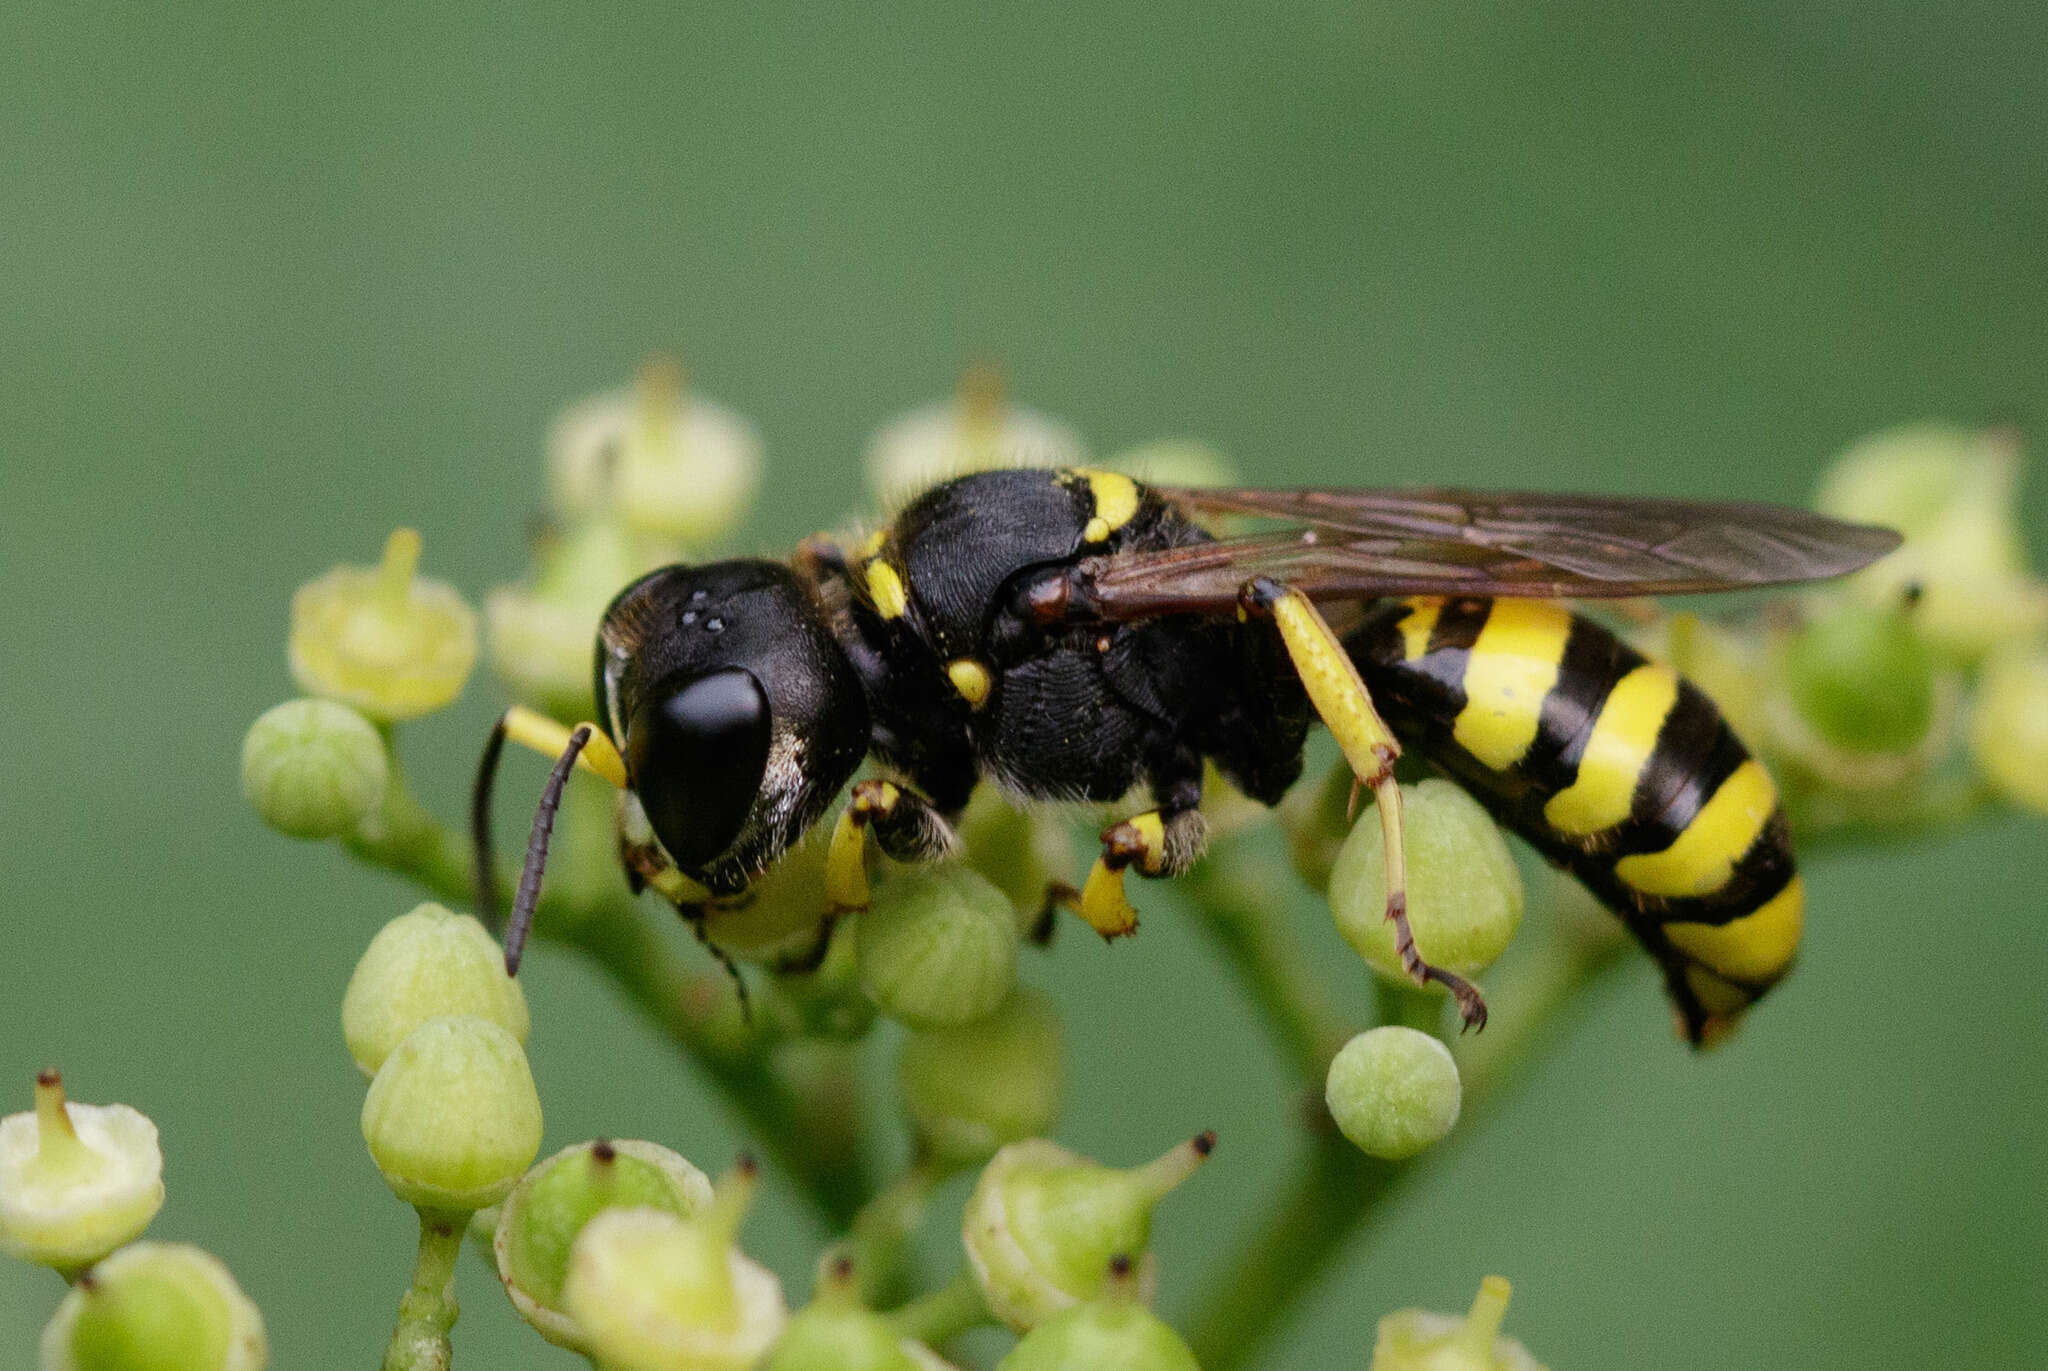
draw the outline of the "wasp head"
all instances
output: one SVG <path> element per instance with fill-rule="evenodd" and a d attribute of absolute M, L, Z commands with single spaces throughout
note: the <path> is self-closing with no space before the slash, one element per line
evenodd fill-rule
<path fill-rule="evenodd" d="M 787 566 L 766 561 L 736 560 L 697 566 L 672 566 L 651 573 L 621 592 L 606 612 L 598 637 L 595 666 L 599 720 L 626 759 L 629 782 L 661 844 L 683 873 L 719 894 L 735 894 L 774 862 L 818 819 L 853 773 L 867 749 L 869 722 L 860 682 L 805 586 Z"/>

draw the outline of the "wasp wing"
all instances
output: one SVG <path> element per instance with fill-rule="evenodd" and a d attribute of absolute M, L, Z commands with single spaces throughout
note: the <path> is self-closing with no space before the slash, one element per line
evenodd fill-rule
<path fill-rule="evenodd" d="M 1702 593 L 1823 579 L 1856 570 L 1899 546 L 1892 530 L 1841 522 L 1799 509 L 1765 504 L 1432 489 L 1411 491 L 1160 489 L 1158 494 L 1190 510 L 1285 520 L 1297 527 L 1170 549 L 1113 554 L 1088 562 L 1093 601 L 1108 619 L 1131 619 L 1176 612 L 1225 613 L 1233 609 L 1243 582 L 1264 575 L 1320 600 L 1419 594 L 1552 598 L 1605 598 Z"/>

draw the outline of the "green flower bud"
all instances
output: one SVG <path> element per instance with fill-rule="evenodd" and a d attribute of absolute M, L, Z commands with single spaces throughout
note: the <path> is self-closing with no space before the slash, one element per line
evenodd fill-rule
<path fill-rule="evenodd" d="M 143 1242 L 126 1246 L 80 1278 L 46 1327 L 41 1344 L 41 1371 L 259 1371 L 269 1360 L 262 1316 L 218 1259 L 194 1246 Z"/>
<path fill-rule="evenodd" d="M 858 917 L 856 949 L 862 986 L 882 1012 L 916 1029 L 960 1025 L 989 1015 L 1005 1000 L 1014 984 L 1017 934 L 1015 910 L 1003 893 L 969 867 L 950 863 L 890 870 L 876 888 L 871 908 Z"/>
<path fill-rule="evenodd" d="M 789 1317 L 775 1276 L 740 1253 L 733 1242 L 755 1186 L 750 1163 L 719 1182 L 713 1203 L 699 1215 L 687 1220 L 660 1208 L 612 1208 L 600 1212 L 586 1224 L 572 1246 L 563 1291 L 564 1306 L 584 1334 L 591 1359 L 613 1371 L 752 1371 L 781 1334 Z"/>
<path fill-rule="evenodd" d="M 1061 1310 L 1101 1295 L 1108 1281 L 1111 1259 L 1120 1254 L 1145 1253 L 1136 1270 L 1139 1288 L 1147 1299 L 1157 1282 L 1148 1248 L 1152 1210 L 1159 1201 L 1198 1168 L 1214 1148 L 1214 1134 L 1205 1133 L 1144 1166 L 1125 1170 L 1109 1169 L 1040 1138 L 1005 1146 L 985 1168 L 963 1212 L 963 1239 L 970 1264 L 990 1311 L 1017 1331 L 1033 1327 Z"/>
<path fill-rule="evenodd" d="M 1997 652 L 1985 664 L 1970 723 L 1970 747 L 1977 770 L 2008 801 L 2039 813 L 2048 813 L 2048 649 L 2014 644 Z"/>
<path fill-rule="evenodd" d="M 1354 1036 L 1335 1056 L 1326 1079 L 1326 1104 L 1343 1134 L 1365 1153 L 1387 1160 L 1402 1160 L 1422 1152 L 1444 1137 L 1456 1122 L 1461 1108 L 1461 1088 L 1458 1070 L 1449 1050 L 1437 1037 L 1405 1026 L 1382 1026 Z"/>
<path fill-rule="evenodd" d="M 541 1108 L 530 1070 L 518 1040 L 502 1026 L 470 1014 L 431 1019 L 406 1036 L 388 1055 L 369 1087 L 361 1113 L 362 1134 L 381 1173 L 398 1197 L 422 1209 L 466 1214 L 503 1200 L 539 1150 L 542 1128 Z"/>
<path fill-rule="evenodd" d="M 591 519 L 542 545 L 532 586 L 499 586 L 486 597 L 485 614 L 493 669 L 518 700 L 557 718 L 574 721 L 592 716 L 593 708 L 591 649 L 604 611 L 618 591 L 645 569 L 624 529 L 611 520 Z"/>
<path fill-rule="evenodd" d="M 1499 1335 L 1511 1292 L 1509 1282 L 1498 1276 L 1486 1276 L 1469 1314 L 1461 1318 L 1407 1308 L 1381 1319 L 1370 1371 L 1544 1371 L 1519 1341 Z"/>
<path fill-rule="evenodd" d="M 530 1169 L 505 1199 L 491 1244 L 498 1272 L 517 1311 L 550 1341 L 576 1350 L 584 1346 L 581 1332 L 563 1307 L 563 1290 L 574 1240 L 595 1215 L 612 1208 L 646 1208 L 690 1218 L 710 1209 L 713 1191 L 708 1177 L 678 1154 L 650 1142 L 601 1139 L 568 1147 Z"/>
<path fill-rule="evenodd" d="M 523 1045 L 530 1028 L 529 1012 L 519 982 L 505 973 L 502 949 L 474 917 L 457 914 L 428 901 L 386 924 L 373 939 L 352 975 L 344 995 L 341 1018 L 349 1052 L 365 1075 L 373 1077 L 396 1046 L 428 1019 L 467 1014 L 495 1022 Z"/>
<path fill-rule="evenodd" d="M 1337 857 L 1352 829 L 1355 777 L 1349 766 L 1341 761 L 1329 769 L 1318 783 L 1292 786 L 1275 813 L 1287 838 L 1290 862 L 1301 879 L 1313 889 L 1328 889 Z"/>
<path fill-rule="evenodd" d="M 681 367 L 670 359 L 653 359 L 643 368 L 637 386 L 596 396 L 571 408 L 558 420 L 550 445 L 549 468 L 553 505 L 567 518 L 615 517 L 634 534 L 699 544 L 721 535 L 745 517 L 757 490 L 762 462 L 762 442 L 754 426 L 735 413 L 687 389 Z"/>
<path fill-rule="evenodd" d="M 792 1318 L 761 1371 L 932 1371 L 946 1364 L 919 1343 L 901 1337 L 883 1317 L 866 1308 L 860 1300 L 851 1259 L 828 1253 L 813 1301 Z"/>
<path fill-rule="evenodd" d="M 994 1013 L 970 1024 L 910 1033 L 898 1057 L 897 1080 L 905 1111 L 925 1150 L 939 1166 L 964 1166 L 982 1163 L 1000 1147 L 1049 1132 L 1057 1114 L 1061 1076 L 1061 1030 L 1056 1008 L 1046 996 L 1020 985 Z"/>
<path fill-rule="evenodd" d="M 308 839 L 328 839 L 351 831 L 376 808 L 388 781 L 388 759 L 383 741 L 374 726 L 348 706 L 321 699 L 297 699 L 274 706 L 255 721 L 244 739 L 241 761 L 243 795 L 268 825 L 289 836 Z"/>
<path fill-rule="evenodd" d="M 998 1371 L 1093 1371 L 1112 1367 L 1122 1371 L 1201 1371 L 1190 1348 L 1173 1329 L 1153 1315 L 1140 1300 L 1130 1258 L 1120 1255 L 1113 1258 L 1104 1296 L 1055 1313 L 1028 1332 L 998 1365 Z"/>
<path fill-rule="evenodd" d="M 1066 424 L 1037 411 L 1007 402 L 1000 373 L 989 365 L 969 367 L 953 400 L 913 410 L 889 422 L 871 438 L 865 461 L 871 490 L 884 505 L 892 505 L 950 477 L 1001 467 L 1044 467 L 1081 465 L 1087 450 L 1078 434 Z"/>
<path fill-rule="evenodd" d="M 1919 585 L 1925 594 L 1916 617 L 1934 648 L 1956 660 L 1973 661 L 1997 643 L 2029 635 L 2048 623 L 2048 588 L 2027 572 L 2017 507 L 2020 450 L 2015 436 L 2008 430 L 1980 431 L 1933 423 L 1881 433 L 1854 446 L 1835 463 L 1824 480 L 1816 505 L 1824 512 L 1843 518 L 1888 525 L 1905 534 L 1906 545 L 1849 582 L 1850 591 L 1874 605 L 1893 603 L 1908 585 Z"/>
<path fill-rule="evenodd" d="M 815 967 L 777 972 L 770 981 L 771 1011 L 785 1016 L 800 1036 L 845 1043 L 858 1041 L 866 1035 L 876 1018 L 876 1008 L 860 985 L 855 945 L 856 929 L 852 920 L 840 920 L 832 930 L 823 955 Z"/>
<path fill-rule="evenodd" d="M 1070 875 L 1075 863 L 1068 817 L 1044 808 L 1022 809 L 1010 805 L 994 786 L 979 787 L 957 825 L 966 864 L 994 884 L 1011 901 L 1020 937 L 1029 935 L 1040 921 L 1049 884 Z"/>
<path fill-rule="evenodd" d="M 52 1070 L 36 1078 L 35 1110 L 0 1118 L 0 1252 L 69 1273 L 84 1268 L 140 1235 L 163 1203 L 162 1160 L 155 1124 L 130 1106 L 67 1103 L 59 1074 Z"/>
<path fill-rule="evenodd" d="M 389 722 L 421 716 L 444 707 L 460 694 L 476 657 L 476 616 L 458 592 L 447 583 L 415 577 L 422 540 L 411 528 L 392 532 L 378 568 L 342 566 L 299 588 L 292 599 L 289 656 L 293 677 L 307 693 L 350 705 L 373 720 Z"/>
<path fill-rule="evenodd" d="M 828 843 L 815 841 L 797 844 L 749 887 L 746 902 L 732 906 L 708 905 L 701 925 L 705 940 L 737 960 L 773 966 L 813 952 L 828 909 L 822 897 Z"/>
<path fill-rule="evenodd" d="M 1432 779 L 1400 787 L 1404 802 L 1408 916 L 1419 952 L 1432 964 L 1468 978 L 1482 973 L 1505 950 L 1519 925 L 1524 905 L 1523 880 L 1497 827 L 1474 798 L 1449 781 Z M 1404 985 L 1409 983 L 1395 945 L 1393 925 L 1385 916 L 1384 852 L 1379 817 L 1369 811 L 1362 813 L 1336 859 L 1329 889 L 1332 909 L 1342 935 L 1379 976 Z"/>
<path fill-rule="evenodd" d="M 1145 483 L 1177 487 L 1225 486 L 1239 484 L 1241 477 L 1236 464 L 1226 454 L 1198 440 L 1168 438 L 1124 449 L 1102 463 L 1108 469 L 1121 472 Z"/>
<path fill-rule="evenodd" d="M 1784 679 L 1790 698 L 1805 720 L 1827 743 L 1857 753 L 1899 753 L 1907 751 L 1926 737 L 1935 716 L 1935 665 L 1933 655 L 1915 625 L 1910 605 L 1903 603 L 1874 607 L 1844 602 L 1805 624 L 1785 646 Z"/>

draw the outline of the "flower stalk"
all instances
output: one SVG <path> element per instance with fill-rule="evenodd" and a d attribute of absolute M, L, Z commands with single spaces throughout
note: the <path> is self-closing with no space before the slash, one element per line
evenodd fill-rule
<path fill-rule="evenodd" d="M 423 1209 L 419 1211 L 420 1235 L 411 1285 L 400 1300 L 398 1318 L 382 1363 L 382 1371 L 447 1371 L 453 1361 L 450 1333 L 459 1313 L 453 1287 L 455 1265 L 460 1253 L 468 1216 Z"/>

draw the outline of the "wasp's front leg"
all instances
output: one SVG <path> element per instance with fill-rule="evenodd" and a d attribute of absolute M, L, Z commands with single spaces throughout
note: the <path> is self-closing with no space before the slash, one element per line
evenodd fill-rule
<path fill-rule="evenodd" d="M 826 886 L 828 908 L 835 914 L 866 909 L 871 898 L 865 860 L 866 834 L 872 831 L 881 850 L 892 859 L 905 862 L 931 862 L 957 854 L 961 843 L 952 822 L 926 797 L 893 780 L 869 779 L 856 783 L 833 833 L 827 857 Z"/>

